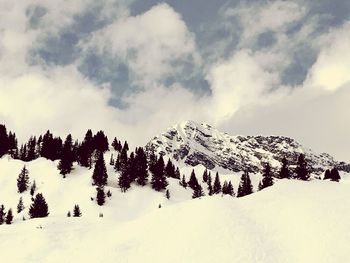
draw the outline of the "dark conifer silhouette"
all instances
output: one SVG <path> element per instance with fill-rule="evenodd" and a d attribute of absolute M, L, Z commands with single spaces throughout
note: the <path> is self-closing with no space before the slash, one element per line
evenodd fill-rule
<path fill-rule="evenodd" d="M 127 151 L 126 149 L 128 148 L 123 148 L 120 154 L 119 159 L 119 171 L 122 172 L 127 173 L 128 165 L 128 156 Z M 118 163 L 118 160 L 117 161 Z"/>
<path fill-rule="evenodd" d="M 107 179 L 108 177 L 104 159 L 103 157 L 103 153 L 101 152 L 99 152 L 98 158 L 95 164 L 95 166 L 92 177 L 93 181 L 93 185 L 96 185 L 101 187 L 106 185 L 107 183 Z"/>
<path fill-rule="evenodd" d="M 208 171 L 206 168 L 204 172 L 203 173 L 203 177 L 202 175 L 203 179 L 203 182 L 206 183 L 207 183 L 208 179 Z"/>
<path fill-rule="evenodd" d="M 166 193 L 165 195 L 168 200 L 170 199 L 170 192 L 167 188 Z"/>
<path fill-rule="evenodd" d="M 79 205 L 75 205 L 73 211 L 73 217 L 81 217 L 82 213 L 81 213 Z"/>
<path fill-rule="evenodd" d="M 324 176 L 324 180 L 331 179 L 331 172 L 328 168 L 325 172 Z"/>
<path fill-rule="evenodd" d="M 237 197 L 242 197 L 249 194 L 253 193 L 253 187 L 251 183 L 250 177 L 247 171 L 241 176 L 241 180 L 238 188 Z"/>
<path fill-rule="evenodd" d="M 71 217 L 71 212 L 69 210 L 67 213 L 67 217 Z"/>
<path fill-rule="evenodd" d="M 127 167 L 126 168 L 121 170 L 118 179 L 118 184 L 121 189 L 122 192 L 125 192 L 130 188 L 131 184 L 131 179 L 130 179 Z"/>
<path fill-rule="evenodd" d="M 130 180 L 130 183 L 135 181 L 137 177 L 137 169 L 136 165 L 135 156 L 134 152 L 132 152 L 129 157 L 127 163 L 127 170 L 128 176 Z"/>
<path fill-rule="evenodd" d="M 35 137 L 31 136 L 27 144 L 27 151 L 25 161 L 31 161 L 37 158 L 38 156 L 36 150 L 36 145 L 37 145 L 36 141 L 36 137 L 34 136 Z"/>
<path fill-rule="evenodd" d="M 5 209 L 4 205 L 1 205 L 0 208 L 0 225 L 4 224 L 5 220 L 6 212 L 5 214 Z"/>
<path fill-rule="evenodd" d="M 18 157 L 18 142 L 16 136 L 16 134 L 10 131 L 8 137 L 8 152 L 11 156 L 12 158 L 17 159 Z"/>
<path fill-rule="evenodd" d="M 284 157 L 282 160 L 282 164 L 281 169 L 279 173 L 279 178 L 283 179 L 286 178 L 290 178 L 290 172 L 288 166 L 288 162 L 286 158 Z"/>
<path fill-rule="evenodd" d="M 94 150 L 96 150 L 103 153 L 107 151 L 109 149 L 109 145 L 107 135 L 106 137 L 103 131 L 100 131 L 96 133 L 96 134 L 93 138 Z"/>
<path fill-rule="evenodd" d="M 32 185 L 30 189 L 30 195 L 32 195 L 33 196 L 36 190 L 36 184 L 35 180 L 34 180 Z"/>
<path fill-rule="evenodd" d="M 202 197 L 203 195 L 204 197 L 204 193 L 201 185 L 199 185 L 195 188 L 197 189 L 194 189 L 192 197 L 193 199 Z"/>
<path fill-rule="evenodd" d="M 187 187 L 187 183 L 185 177 L 185 175 L 183 175 L 182 179 L 179 183 L 180 185 L 186 189 Z"/>
<path fill-rule="evenodd" d="M 213 194 L 219 194 L 221 191 L 221 185 L 218 172 L 216 174 L 214 183 L 213 188 Z"/>
<path fill-rule="evenodd" d="M 191 174 L 190 178 L 188 182 L 188 186 L 194 190 L 196 190 L 198 188 L 199 184 L 195 174 L 194 168 L 191 173 Z"/>
<path fill-rule="evenodd" d="M 129 147 L 127 141 L 125 141 L 123 146 L 122 150 L 125 150 L 127 153 L 129 151 Z"/>
<path fill-rule="evenodd" d="M 165 168 L 165 173 L 166 177 L 171 178 L 175 178 L 175 167 L 173 163 L 171 161 L 169 157 L 167 164 Z"/>
<path fill-rule="evenodd" d="M 340 176 L 337 168 L 333 168 L 330 172 L 330 177 L 331 181 L 335 181 L 338 182 L 341 178 Z"/>
<path fill-rule="evenodd" d="M 135 162 L 136 164 L 136 173 L 137 177 L 136 181 L 139 185 L 143 186 L 146 185 L 148 177 L 148 171 L 147 158 L 143 148 L 141 147 L 136 150 Z"/>
<path fill-rule="evenodd" d="M 9 140 L 6 127 L 5 125 L 0 125 L 0 157 L 8 153 L 9 147 Z"/>
<path fill-rule="evenodd" d="M 83 141 L 80 146 L 78 150 L 78 161 L 81 166 L 87 167 L 91 167 L 92 163 L 92 153 L 94 149 L 93 144 L 93 135 L 91 130 L 89 129 L 86 133 Z"/>
<path fill-rule="evenodd" d="M 300 154 L 298 158 L 296 170 L 296 177 L 297 179 L 306 181 L 309 180 L 309 172 L 307 168 L 307 164 L 305 159 L 305 155 L 304 154 Z"/>
<path fill-rule="evenodd" d="M 66 174 L 68 174 L 73 170 L 73 166 L 74 156 L 73 151 L 72 136 L 69 134 L 66 138 L 62 151 L 61 155 L 61 159 L 58 165 L 58 169 L 60 170 L 60 174 L 63 175 L 64 179 L 66 176 Z"/>
<path fill-rule="evenodd" d="M 29 185 L 29 172 L 25 165 L 21 171 L 17 179 L 17 184 L 18 192 L 21 193 L 27 190 Z"/>
<path fill-rule="evenodd" d="M 120 148 L 119 147 L 119 143 L 116 137 L 113 139 L 112 146 L 115 151 L 119 151 L 122 149 Z"/>
<path fill-rule="evenodd" d="M 35 218 L 46 217 L 49 215 L 48 206 L 45 199 L 41 193 L 39 193 L 35 196 L 34 200 L 29 209 L 29 215 L 31 218 Z"/>
<path fill-rule="evenodd" d="M 232 183 L 231 182 L 230 180 L 229 182 L 226 189 L 226 194 L 233 196 L 235 195 Z"/>
<path fill-rule="evenodd" d="M 119 172 L 121 167 L 120 162 L 120 153 L 119 155 L 118 153 L 117 158 L 114 162 L 114 170 L 117 172 Z"/>
<path fill-rule="evenodd" d="M 23 211 L 24 210 L 24 206 L 22 197 L 20 197 L 17 207 L 17 213 L 19 213 Z"/>
<path fill-rule="evenodd" d="M 109 164 L 112 166 L 114 166 L 115 161 L 114 163 L 114 161 L 113 154 L 111 154 L 110 160 Z"/>
<path fill-rule="evenodd" d="M 259 191 L 267 187 L 269 187 L 273 185 L 274 183 L 271 171 L 271 168 L 269 163 L 266 163 L 264 167 L 263 173 L 262 176 L 263 177 L 259 184 Z"/>
<path fill-rule="evenodd" d="M 157 191 L 165 190 L 168 184 L 168 183 L 166 179 L 164 168 L 164 161 L 162 156 L 161 155 L 158 159 L 153 171 L 152 175 L 151 184 L 153 189 Z"/>
<path fill-rule="evenodd" d="M 97 193 L 96 197 L 97 203 L 100 206 L 104 205 L 105 201 L 105 193 L 103 188 L 102 187 L 98 187 L 97 189 L 96 187 Z"/>
<path fill-rule="evenodd" d="M 208 194 L 209 196 L 213 195 L 213 191 L 212 180 L 211 174 L 209 171 L 207 183 L 208 185 Z"/>
<path fill-rule="evenodd" d="M 13 218 L 13 216 L 12 209 L 9 209 L 6 216 L 5 223 L 8 224 L 12 224 Z"/>

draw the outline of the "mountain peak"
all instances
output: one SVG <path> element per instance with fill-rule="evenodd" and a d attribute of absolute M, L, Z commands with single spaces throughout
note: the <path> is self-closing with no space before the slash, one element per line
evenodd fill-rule
<path fill-rule="evenodd" d="M 342 170 L 349 170 L 350 165 L 336 161 L 333 157 L 326 153 L 318 154 L 309 149 L 305 148 L 299 143 L 291 138 L 283 136 L 253 136 L 231 135 L 219 131 L 210 125 L 205 123 L 199 123 L 189 120 L 180 123 L 170 128 L 165 132 L 151 140 L 146 146 L 147 151 L 154 151 L 159 154 L 165 155 L 181 165 L 197 166 L 199 163 L 209 169 L 220 168 L 236 172 L 247 170 L 253 172 L 257 172 L 261 170 L 263 164 L 268 162 L 275 169 L 280 167 L 281 158 L 286 157 L 291 166 L 295 165 L 298 157 L 301 153 L 305 154 L 307 160 L 313 172 L 319 174 L 325 170 L 335 166 Z"/>

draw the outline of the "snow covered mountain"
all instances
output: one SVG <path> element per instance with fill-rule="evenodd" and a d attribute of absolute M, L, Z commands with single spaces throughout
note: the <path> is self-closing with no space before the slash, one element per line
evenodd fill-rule
<path fill-rule="evenodd" d="M 176 125 L 160 135 L 153 138 L 146 146 L 147 151 L 153 151 L 171 158 L 178 163 L 193 166 L 200 164 L 209 169 L 223 169 L 235 172 L 246 170 L 253 172 L 259 172 L 263 163 L 268 162 L 275 169 L 280 167 L 281 158 L 286 157 L 292 168 L 295 164 L 300 153 L 304 153 L 309 166 L 313 173 L 318 174 L 332 167 L 336 167 L 340 170 L 350 172 L 350 165 L 336 160 L 330 155 L 326 153 L 317 154 L 311 150 L 304 147 L 299 143 L 293 139 L 281 136 L 243 136 L 237 135 L 233 136 L 221 132 L 209 125 L 204 123 L 199 124 L 192 121 L 187 121 Z"/>

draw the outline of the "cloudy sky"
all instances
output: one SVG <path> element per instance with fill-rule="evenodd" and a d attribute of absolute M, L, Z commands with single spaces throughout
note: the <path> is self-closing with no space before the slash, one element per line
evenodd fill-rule
<path fill-rule="evenodd" d="M 48 128 L 62 136 L 70 132 L 77 137 L 82 137 L 87 128 L 104 129 L 109 135 L 130 140 L 134 146 L 144 144 L 155 135 L 176 123 L 189 119 L 200 122 L 206 122 L 230 134 L 245 134 L 284 135 L 293 137 L 305 145 L 319 152 L 328 152 L 343 160 L 350 161 L 350 109 L 350 2 L 346 0 L 296 0 L 292 1 L 242 0 L 238 1 L 220 0 L 170 0 L 166 1 L 146 0 L 56 0 L 44 1 L 36 0 L 20 1 L 0 0 L 0 120 L 21 137 L 42 133 Z"/>

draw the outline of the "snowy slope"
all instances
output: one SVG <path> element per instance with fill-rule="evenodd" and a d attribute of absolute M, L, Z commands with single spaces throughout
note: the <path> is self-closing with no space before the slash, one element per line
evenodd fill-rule
<path fill-rule="evenodd" d="M 205 123 L 199 124 L 192 121 L 187 121 L 176 125 L 160 135 L 153 138 L 146 146 L 147 151 L 154 151 L 167 156 L 176 161 L 181 166 L 186 165 L 195 166 L 200 164 L 210 169 L 223 170 L 227 170 L 235 172 L 246 170 L 253 172 L 261 171 L 262 164 L 268 161 L 273 168 L 279 168 L 282 157 L 286 157 L 292 166 L 295 164 L 300 153 L 304 153 L 307 161 L 311 168 L 314 174 L 320 174 L 325 170 L 337 166 L 339 170 L 350 171 L 350 165 L 343 162 L 336 161 L 333 157 L 326 153 L 318 154 L 306 148 L 291 138 L 280 136 L 231 136 L 216 129 Z"/>
<path fill-rule="evenodd" d="M 308 182 L 289 180 L 280 180 L 272 187 L 246 197 L 238 198 L 215 196 L 192 200 L 191 193 L 178 186 L 177 180 L 170 180 L 171 200 L 166 200 L 163 193 L 154 192 L 148 187 L 141 188 L 134 185 L 126 194 L 122 193 L 116 186 L 116 175 L 109 166 L 109 188 L 113 195 L 102 208 L 89 199 L 96 192 L 91 185 L 92 170 L 78 167 L 65 180 L 60 176 L 56 168 L 57 163 L 41 159 L 27 163 L 31 180 L 35 179 L 38 185 L 38 191 L 43 193 L 49 205 L 50 216 L 46 218 L 22 221 L 22 217 L 28 210 L 17 216 L 14 225 L 0 225 L 0 249 L 2 257 L 11 262 L 179 262 L 253 262 L 346 262 L 350 256 L 348 245 L 350 241 L 350 215 L 347 211 L 350 206 L 350 179 L 348 175 L 343 175 L 343 180 L 339 183 L 315 180 Z M 16 191 L 16 177 L 23 165 L 21 161 L 9 160 L 6 156 L 0 160 L 0 200 L 8 208 L 16 205 L 20 195 Z M 67 218 L 66 213 L 75 203 L 79 204 L 84 215 L 80 218 Z M 25 206 L 29 205 L 29 193 L 24 193 Z M 103 218 L 97 217 L 100 212 L 105 213 Z M 238 177 L 227 174 L 222 177 Z M 162 209 L 158 208 L 158 203 L 162 203 Z"/>

